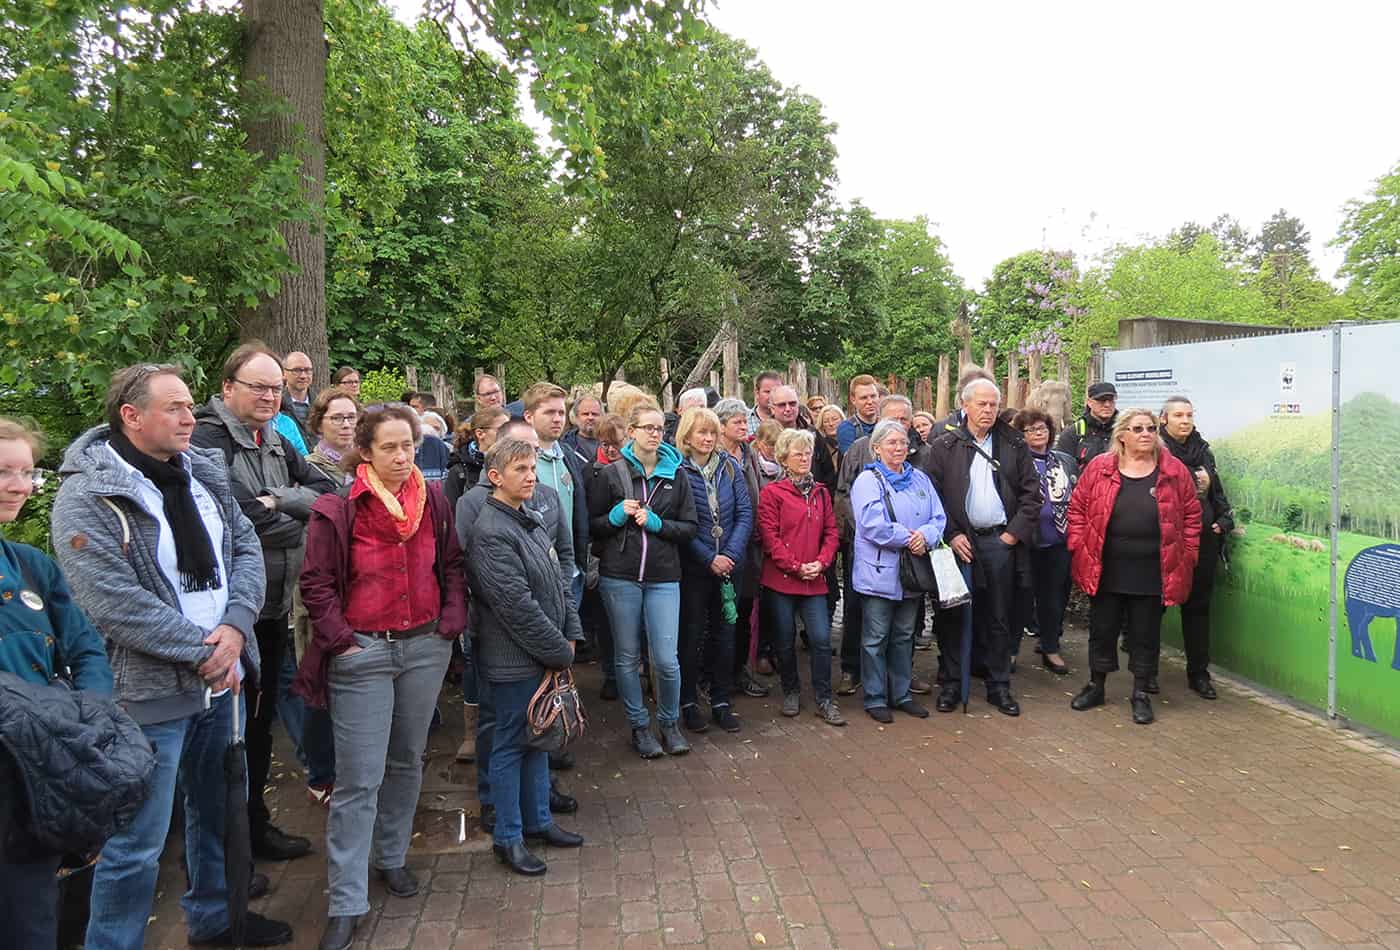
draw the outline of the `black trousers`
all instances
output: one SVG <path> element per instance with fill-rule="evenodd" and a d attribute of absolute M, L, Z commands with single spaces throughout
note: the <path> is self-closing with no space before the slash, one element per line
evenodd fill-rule
<path fill-rule="evenodd" d="M 4 929 L 4 945 L 19 950 L 54 950 L 58 941 L 58 906 L 59 896 L 56 874 L 60 859 L 53 857 L 30 863 L 0 862 L 0 924 Z"/>
<path fill-rule="evenodd" d="M 974 562 L 972 600 L 973 639 L 972 661 L 975 666 L 980 659 L 987 667 L 986 686 L 988 690 L 1009 688 L 1010 682 L 1010 663 L 1013 651 L 1011 624 L 1014 600 L 1017 595 L 1013 547 L 1006 546 L 995 533 L 988 535 L 972 535 Z M 961 682 L 961 616 L 955 627 L 941 629 L 944 642 L 940 644 L 949 683 Z"/>
<path fill-rule="evenodd" d="M 1105 674 L 1119 670 L 1117 643 L 1120 633 L 1126 637 L 1129 655 L 1128 668 L 1138 680 L 1155 674 L 1160 653 L 1162 604 L 1160 595 L 1135 595 L 1101 591 L 1091 599 L 1089 646 L 1090 668 L 1092 672 Z"/>
<path fill-rule="evenodd" d="M 1209 527 L 1205 526 L 1201 537 L 1199 557 L 1193 576 L 1192 593 L 1181 609 L 1183 645 L 1186 654 L 1188 679 L 1208 674 L 1210 662 L 1210 610 L 1221 540 Z"/>
<path fill-rule="evenodd" d="M 843 591 L 842 598 L 843 629 L 840 650 L 841 671 L 857 681 L 861 679 L 861 644 L 863 625 L 862 596 L 855 591 L 853 585 L 853 557 L 852 544 L 846 543 L 841 546 L 842 578 Z"/>
<path fill-rule="evenodd" d="M 250 832 L 255 840 L 270 823 L 270 813 L 264 802 L 264 790 L 269 775 L 272 749 L 272 726 L 276 716 L 278 672 L 282 667 L 283 653 L 289 632 L 287 616 L 257 621 L 254 628 L 260 656 L 260 673 L 258 687 L 249 687 L 245 698 L 248 712 L 246 730 Z"/>
<path fill-rule="evenodd" d="M 610 624 L 598 587 L 590 589 L 585 588 L 580 609 L 580 620 L 586 635 L 591 638 L 597 651 L 597 657 L 605 680 L 615 679 L 614 660 L 614 646 Z"/>
<path fill-rule="evenodd" d="M 684 706 L 698 704 L 697 683 L 702 679 L 710 679 L 710 704 L 712 708 L 730 703 L 733 690 L 735 661 L 732 652 L 736 645 L 735 624 L 726 623 L 723 618 L 722 579 L 709 572 L 686 571 L 682 576 L 679 624 L 678 653 L 681 676 L 680 704 Z M 738 622 L 746 622 L 747 618 L 741 615 Z"/>

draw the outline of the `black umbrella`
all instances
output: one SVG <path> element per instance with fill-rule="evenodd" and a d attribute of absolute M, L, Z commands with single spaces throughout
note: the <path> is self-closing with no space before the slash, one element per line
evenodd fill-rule
<path fill-rule="evenodd" d="M 961 693 L 963 712 L 967 714 L 970 691 L 972 642 L 973 638 L 973 606 L 970 600 L 961 607 L 962 614 L 960 650 L 961 668 Z M 971 565 L 958 560 L 958 565 L 968 589 L 972 588 Z"/>
<path fill-rule="evenodd" d="M 232 945 L 241 946 L 244 939 L 248 909 L 252 862 L 248 808 L 246 748 L 242 734 L 239 701 L 240 693 L 234 692 L 231 703 L 233 724 L 231 741 L 225 753 L 224 772 L 226 787 L 224 850 L 230 936 Z"/>

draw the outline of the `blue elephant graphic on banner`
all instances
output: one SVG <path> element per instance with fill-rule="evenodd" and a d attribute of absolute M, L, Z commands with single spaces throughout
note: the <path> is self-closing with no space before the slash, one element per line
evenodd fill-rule
<path fill-rule="evenodd" d="M 1343 585 L 1347 621 L 1351 635 L 1353 656 L 1376 663 L 1370 632 L 1371 621 L 1385 617 L 1396 621 L 1396 640 L 1392 668 L 1400 671 L 1400 544 L 1381 544 L 1363 550 L 1348 564 Z"/>

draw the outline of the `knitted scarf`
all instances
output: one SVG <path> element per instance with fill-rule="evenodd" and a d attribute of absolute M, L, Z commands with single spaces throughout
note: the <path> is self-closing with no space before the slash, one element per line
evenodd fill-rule
<path fill-rule="evenodd" d="M 356 480 L 365 486 L 385 508 L 393 520 L 401 540 L 407 540 L 417 532 L 426 506 L 426 483 L 422 473 L 415 465 L 409 477 L 397 494 L 390 492 L 373 469 L 367 462 L 357 466 Z"/>

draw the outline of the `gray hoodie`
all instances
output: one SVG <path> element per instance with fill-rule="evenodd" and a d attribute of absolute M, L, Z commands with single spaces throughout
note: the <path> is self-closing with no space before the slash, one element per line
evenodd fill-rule
<path fill-rule="evenodd" d="M 196 670 L 214 651 L 202 642 L 210 632 L 186 619 L 180 611 L 178 594 L 158 566 L 159 525 L 144 507 L 136 480 L 106 447 L 110 427 L 103 425 L 89 430 L 68 448 L 60 471 L 64 477 L 52 510 L 52 541 L 56 556 L 78 604 L 106 639 L 114 675 L 114 697 L 138 723 L 151 724 L 188 716 L 204 708 L 204 683 Z M 234 499 L 223 457 L 217 451 L 191 447 L 186 454 L 192 474 L 216 500 L 224 517 L 223 561 L 230 591 L 223 622 L 241 631 L 246 639 L 242 659 L 245 675 L 256 682 L 260 662 L 253 627 L 263 602 L 265 579 L 262 550 L 256 532 Z"/>

